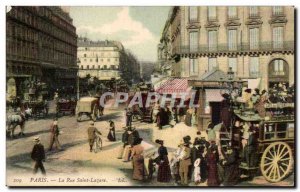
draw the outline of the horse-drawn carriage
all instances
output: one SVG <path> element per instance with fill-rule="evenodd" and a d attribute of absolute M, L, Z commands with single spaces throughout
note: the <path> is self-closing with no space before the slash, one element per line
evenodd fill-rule
<path fill-rule="evenodd" d="M 139 120 L 143 122 L 147 122 L 152 123 L 153 121 L 153 115 L 154 103 L 149 103 L 149 106 L 147 106 L 147 101 L 148 95 L 152 90 L 151 91 L 151 86 L 150 84 L 146 84 L 142 82 L 143 83 L 138 84 L 134 90 L 134 95 L 137 94 L 141 94 L 142 103 L 142 107 L 141 107 L 137 104 L 133 106 L 132 107 L 132 117 L 133 121 Z M 130 102 L 133 98 L 135 96 L 130 96 L 128 102 Z"/>
<path fill-rule="evenodd" d="M 64 115 L 65 113 L 69 113 L 73 115 L 75 115 L 76 107 L 77 102 L 75 98 L 74 100 L 73 98 L 71 99 L 58 99 L 57 104 L 57 114 L 61 114 Z"/>
<path fill-rule="evenodd" d="M 32 117 L 36 120 L 38 118 L 43 118 L 47 116 L 48 114 L 49 109 L 48 102 L 47 100 L 27 100 L 22 102 L 22 108 L 26 110 L 30 109 Z"/>
<path fill-rule="evenodd" d="M 240 168 L 242 172 L 252 176 L 258 173 L 262 174 L 267 181 L 272 182 L 278 182 L 285 178 L 293 171 L 294 159 L 294 142 L 295 138 L 294 131 L 294 103 L 268 103 L 264 105 L 268 115 L 264 117 L 259 116 L 253 109 L 236 109 L 233 111 L 232 126 L 227 138 L 223 137 L 220 142 L 226 143 L 226 139 L 231 142 L 231 146 L 241 151 L 246 150 L 246 155 L 250 156 L 254 154 L 254 164 L 250 165 L 248 160 L 240 163 Z M 249 137 L 247 129 L 254 128 L 257 140 L 254 151 L 248 151 L 251 154 L 247 154 L 247 144 L 242 147 L 238 134 L 239 127 L 247 127 L 242 134 L 243 134 L 242 138 L 248 139 Z M 285 112 L 289 110 L 289 114 Z"/>

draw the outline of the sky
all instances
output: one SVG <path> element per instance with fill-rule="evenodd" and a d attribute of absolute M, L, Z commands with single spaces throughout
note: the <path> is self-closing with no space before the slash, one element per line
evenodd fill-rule
<path fill-rule="evenodd" d="M 69 7 L 70 15 L 73 19 L 73 24 L 75 25 L 78 36 L 87 37 L 92 40 L 113 40 L 120 41 L 126 49 L 129 49 L 141 61 L 157 61 L 157 45 L 159 42 L 164 25 L 167 19 L 170 7 L 166 6 L 150 7 L 141 7 L 143 6 L 135 7 L 94 7 L 90 7 Z"/>

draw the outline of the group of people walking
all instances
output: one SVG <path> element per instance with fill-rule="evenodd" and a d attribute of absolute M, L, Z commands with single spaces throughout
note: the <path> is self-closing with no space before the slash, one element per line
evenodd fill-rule
<path fill-rule="evenodd" d="M 178 107 L 178 105 L 175 105 L 172 109 L 171 111 L 169 107 L 163 107 L 157 106 L 154 113 L 155 117 L 155 122 L 158 128 L 161 129 L 165 126 L 168 125 L 172 127 L 177 124 L 181 122 L 184 122 L 186 125 L 191 127 L 195 125 L 196 119 L 196 110 L 193 108 L 188 108 Z M 172 121 L 174 121 L 175 122 L 173 126 Z"/>

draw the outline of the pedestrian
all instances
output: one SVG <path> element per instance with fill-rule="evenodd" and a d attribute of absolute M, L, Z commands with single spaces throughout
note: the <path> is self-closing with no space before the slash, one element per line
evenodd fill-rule
<path fill-rule="evenodd" d="M 186 136 L 183 138 L 184 144 L 183 152 L 184 154 L 181 158 L 179 164 L 179 170 L 181 181 L 181 185 L 188 185 L 188 180 L 189 168 L 191 164 L 191 150 L 189 146 L 191 144 L 190 141 L 190 136 Z"/>
<path fill-rule="evenodd" d="M 110 129 L 109 127 L 109 132 L 107 137 L 109 141 L 113 142 L 116 141 L 115 130 L 115 126 L 114 122 L 110 120 L 109 123 Z"/>
<path fill-rule="evenodd" d="M 160 182 L 170 182 L 171 178 L 171 172 L 169 163 L 168 156 L 167 148 L 165 147 L 164 146 L 164 141 L 162 140 L 157 139 L 155 142 L 161 146 L 158 149 L 158 155 L 156 162 L 158 164 L 159 168 L 158 167 L 157 181 Z"/>
<path fill-rule="evenodd" d="M 126 126 L 131 126 L 132 124 L 132 119 L 133 113 L 131 109 L 129 108 L 124 109 L 126 110 Z"/>
<path fill-rule="evenodd" d="M 122 157 L 124 162 L 128 162 L 130 159 L 131 154 L 131 150 L 133 146 L 138 140 L 140 138 L 139 135 L 138 131 L 134 128 L 132 127 L 128 127 L 127 130 L 127 141 L 125 141 L 126 145 L 124 148 L 124 152 Z"/>
<path fill-rule="evenodd" d="M 224 156 L 225 156 L 225 161 L 223 161 L 224 169 L 224 177 L 223 185 L 226 186 L 232 186 L 237 184 L 239 180 L 240 176 L 240 173 L 238 159 L 238 154 L 236 150 L 231 148 L 228 148 L 226 152 Z"/>
<path fill-rule="evenodd" d="M 183 122 L 184 120 L 185 110 L 182 106 L 181 108 L 180 106 L 178 114 L 179 115 L 179 119 L 181 119 L 178 121 Z"/>
<path fill-rule="evenodd" d="M 212 141 L 216 141 L 216 134 L 214 128 L 213 130 L 214 126 L 212 122 L 209 122 L 208 126 L 206 132 L 207 130 L 207 134 L 208 140 L 211 144 Z"/>
<path fill-rule="evenodd" d="M 136 180 L 142 181 L 144 180 L 144 176 L 146 176 L 146 172 L 144 162 L 144 157 L 143 155 L 144 149 L 141 144 L 141 143 L 143 139 L 141 138 L 139 138 L 136 142 L 134 146 L 133 145 L 130 159 L 132 159 L 133 169 L 133 179 Z"/>
<path fill-rule="evenodd" d="M 201 155 L 200 146 L 200 140 L 197 136 L 194 141 L 193 146 L 191 150 L 191 164 L 190 175 L 193 181 L 196 181 L 194 180 L 193 179 L 194 165 L 196 160 L 199 159 L 200 159 Z M 200 169 L 200 164 L 199 166 L 199 171 Z M 200 175 L 200 170 L 199 173 Z"/>
<path fill-rule="evenodd" d="M 191 126 L 192 124 L 192 109 L 189 108 L 186 113 L 185 119 L 185 123 L 187 126 Z"/>
<path fill-rule="evenodd" d="M 124 129 L 124 133 L 122 135 L 122 139 L 123 145 L 121 145 L 118 157 L 118 159 L 122 159 L 124 152 L 125 148 L 128 144 L 128 135 L 129 137 L 128 132 L 128 127 L 125 127 Z"/>
<path fill-rule="evenodd" d="M 199 149 L 200 153 L 200 160 L 201 158 L 200 166 L 201 182 L 205 182 L 207 178 L 208 175 L 207 170 L 207 163 L 206 158 L 207 150 L 209 149 L 210 145 L 211 144 L 207 141 L 206 140 L 204 136 L 201 136 L 200 141 L 199 139 L 200 147 Z"/>
<path fill-rule="evenodd" d="M 209 149 L 208 150 L 206 157 L 207 162 L 208 172 L 207 185 L 210 186 L 218 186 L 220 185 L 218 173 L 217 169 L 217 164 L 219 159 L 218 150 L 216 145 L 211 145 Z"/>
<path fill-rule="evenodd" d="M 174 115 L 175 125 L 179 123 L 178 116 L 178 110 L 177 105 L 175 105 L 172 110 Z"/>
<path fill-rule="evenodd" d="M 178 183 L 180 182 L 179 168 L 179 165 L 180 157 L 181 159 L 184 154 L 183 151 L 183 144 L 184 144 L 182 140 L 178 145 L 178 147 L 174 153 L 173 152 L 173 156 L 170 162 L 171 173 L 173 176 L 173 178 L 177 184 Z"/>
<path fill-rule="evenodd" d="M 59 143 L 58 137 L 60 133 L 60 131 L 58 125 L 58 120 L 57 118 L 55 119 L 54 120 L 50 128 L 50 142 L 49 149 L 47 150 L 51 151 L 54 143 L 55 143 L 57 149 L 60 150 L 61 148 L 60 141 Z"/>
<path fill-rule="evenodd" d="M 255 127 L 252 124 L 249 130 L 249 136 L 247 144 L 246 152 L 245 159 L 246 157 L 246 162 L 249 168 L 250 167 L 255 167 L 257 163 L 257 154 L 256 156 L 257 150 L 257 139 Z"/>
<path fill-rule="evenodd" d="M 31 153 L 31 157 L 35 162 L 33 173 L 36 174 L 38 170 L 39 168 L 44 176 L 46 173 L 45 169 L 43 165 L 43 161 L 45 161 L 45 155 L 44 146 L 40 143 L 40 139 L 39 137 L 35 137 L 34 140 L 35 144 Z"/>
<path fill-rule="evenodd" d="M 166 112 L 167 120 L 167 124 L 171 126 L 172 127 L 174 126 L 172 125 L 171 124 L 171 120 L 173 119 L 172 114 L 172 113 L 168 107 L 165 108 L 167 109 Z"/>
<path fill-rule="evenodd" d="M 90 121 L 90 126 L 89 126 L 87 131 L 88 135 L 88 139 L 90 147 L 90 152 L 92 152 L 94 142 L 97 136 L 96 134 L 102 135 L 100 131 L 98 131 L 98 130 L 94 125 L 94 121 Z"/>

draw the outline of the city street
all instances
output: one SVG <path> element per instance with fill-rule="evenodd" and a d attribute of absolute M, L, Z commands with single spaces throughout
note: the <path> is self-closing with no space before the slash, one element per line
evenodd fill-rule
<path fill-rule="evenodd" d="M 46 152 L 46 160 L 44 164 L 47 172 L 47 182 L 38 182 L 37 178 L 42 178 L 42 175 L 32 175 L 33 163 L 30 158 L 30 153 L 33 146 L 33 137 L 38 136 L 41 138 L 41 142 L 47 151 L 49 143 L 50 135 L 49 131 L 55 106 L 51 105 L 50 114 L 48 118 L 36 120 L 30 120 L 26 123 L 25 132 L 25 136 L 7 140 L 7 180 L 10 185 L 14 184 L 23 185 L 29 184 L 38 186 L 49 185 L 53 186 L 57 185 L 64 186 L 78 185 L 89 186 L 103 186 L 107 185 L 126 186 L 136 185 L 137 186 L 143 186 L 147 185 L 152 186 L 167 186 L 171 183 L 160 183 L 156 182 L 155 175 L 153 180 L 148 182 L 140 182 L 132 180 L 132 166 L 131 162 L 124 162 L 117 158 L 121 144 L 121 136 L 123 132 L 122 128 L 124 124 L 123 109 L 110 109 L 105 111 L 105 115 L 95 125 L 102 134 L 103 148 L 99 153 L 90 152 L 87 139 L 87 134 L 88 120 L 83 122 L 77 123 L 75 116 L 67 115 L 59 118 L 58 122 L 61 132 L 59 139 L 62 146 L 63 150 L 59 151 L 54 147 L 51 152 Z M 193 139 L 196 135 L 196 129 L 185 126 L 184 123 L 177 124 L 174 128 L 169 127 L 162 130 L 158 130 L 155 124 L 151 124 L 136 122 L 134 124 L 143 139 L 142 145 L 145 147 L 145 161 L 147 166 L 148 159 L 147 156 L 157 150 L 157 145 L 152 141 L 163 138 L 168 149 L 170 159 L 175 148 L 181 138 L 186 135 L 190 135 Z M 257 177 L 251 181 L 243 181 L 237 186 L 258 185 L 266 186 L 270 185 L 283 186 L 293 185 L 293 175 L 286 180 L 273 184 L 269 183 L 261 176 Z M 115 120 L 116 130 L 117 142 L 109 142 L 106 138 L 108 131 L 108 120 Z M 198 185 L 201 186 L 206 186 L 206 182 Z M 16 135 L 20 129 L 16 129 Z M 89 182 L 84 179 L 90 178 Z M 177 186 L 174 182 L 171 185 Z M 190 186 L 195 186 L 191 182 Z M 206 134 L 203 131 L 202 135 Z"/>

